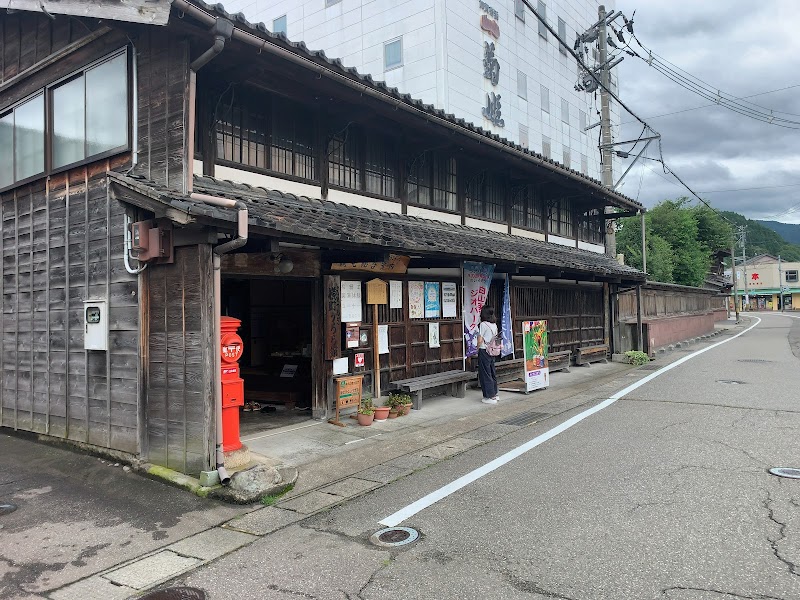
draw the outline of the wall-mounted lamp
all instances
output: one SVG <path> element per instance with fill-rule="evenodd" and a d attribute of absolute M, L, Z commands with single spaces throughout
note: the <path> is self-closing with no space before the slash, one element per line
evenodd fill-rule
<path fill-rule="evenodd" d="M 293 261 L 288 257 L 280 253 L 272 254 L 271 257 L 274 264 L 274 269 L 275 273 L 286 274 L 290 273 L 293 269 L 294 265 Z"/>

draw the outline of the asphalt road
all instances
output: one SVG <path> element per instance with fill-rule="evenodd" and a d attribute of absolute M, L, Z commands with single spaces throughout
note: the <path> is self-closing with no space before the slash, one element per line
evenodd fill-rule
<path fill-rule="evenodd" d="M 401 522 L 422 532 L 420 541 L 390 552 L 367 541 L 387 516 L 558 425 L 587 407 L 541 422 L 417 472 L 358 499 L 274 533 L 183 578 L 181 582 L 205 589 L 210 598 L 317 599 L 534 599 L 731 600 L 744 598 L 793 600 L 800 597 L 800 480 L 780 479 L 767 473 L 770 466 L 800 466 L 800 319 L 762 313 L 759 326 L 668 371 L 562 433 Z M 618 383 L 588 393 L 586 400 L 598 404 L 625 386 Z M 650 373 L 638 371 L 630 382 Z M 687 355 L 704 346 L 692 346 Z"/>

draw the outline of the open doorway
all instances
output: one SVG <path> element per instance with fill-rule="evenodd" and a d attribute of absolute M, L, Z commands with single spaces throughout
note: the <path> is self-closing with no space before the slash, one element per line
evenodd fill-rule
<path fill-rule="evenodd" d="M 245 404 L 240 415 L 240 435 L 244 436 L 301 422 L 311 418 L 313 380 L 312 373 L 312 308 L 313 282 L 294 279 L 225 277 L 223 272 L 222 289 L 222 314 L 240 319 L 242 323 L 239 332 L 245 346 L 239 366 L 245 389 Z"/>

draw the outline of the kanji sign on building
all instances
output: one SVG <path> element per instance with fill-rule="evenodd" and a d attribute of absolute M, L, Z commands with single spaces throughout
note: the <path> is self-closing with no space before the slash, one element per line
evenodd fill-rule
<path fill-rule="evenodd" d="M 752 273 L 751 275 L 751 279 L 754 281 L 758 281 L 759 279 L 759 274 L 757 273 Z"/>

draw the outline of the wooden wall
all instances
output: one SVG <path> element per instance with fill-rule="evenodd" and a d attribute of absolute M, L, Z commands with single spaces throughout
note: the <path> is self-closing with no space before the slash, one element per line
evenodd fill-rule
<path fill-rule="evenodd" d="M 703 314 L 725 306 L 725 301 L 721 299 L 716 291 L 689 287 L 652 284 L 642 286 L 642 318 L 666 317 L 678 315 Z M 637 310 L 635 290 L 631 290 L 618 294 L 618 319 L 622 321 L 636 319 Z"/>
<path fill-rule="evenodd" d="M 187 473 L 196 473 L 210 466 L 214 447 L 215 432 L 213 380 L 214 354 L 219 348 L 219 341 L 213 340 L 213 280 L 211 246 L 204 245 L 175 248 L 175 263 L 171 265 L 151 265 L 144 273 L 143 312 L 150 315 L 145 325 L 144 362 L 146 366 L 144 377 L 147 393 L 143 409 L 145 423 L 143 456 L 151 462 Z"/>
<path fill-rule="evenodd" d="M 109 201 L 104 173 L 110 165 L 105 162 L 90 168 L 82 168 L 8 192 L 0 196 L 0 223 L 2 260 L 0 284 L 2 292 L 0 418 L 1 425 L 133 453 L 138 452 L 138 285 L 136 276 L 128 274 L 123 267 L 123 206 L 116 201 Z M 110 333 L 109 352 L 84 350 L 84 299 L 109 299 Z"/>
<path fill-rule="evenodd" d="M 28 12 L 20 12 L 9 14 L 4 13 L 0 23 L 0 83 L 4 83 L 26 69 L 85 36 L 99 27 L 94 20 L 68 17 L 63 15 L 52 20 L 42 13 Z"/>
<path fill-rule="evenodd" d="M 518 357 L 522 357 L 522 333 L 521 320 L 548 320 L 549 350 L 553 352 L 568 350 L 574 351 L 579 347 L 604 343 L 605 317 L 603 307 L 603 290 L 599 287 L 576 286 L 566 287 L 538 285 L 525 285 L 515 284 L 512 279 L 511 291 L 512 315 L 514 322 L 515 350 Z"/>
<path fill-rule="evenodd" d="M 189 56 L 187 42 L 160 29 L 151 27 L 143 29 L 140 36 L 136 41 L 137 57 L 137 75 L 139 92 L 137 130 L 139 144 L 138 163 L 133 172 L 176 190 L 183 190 L 186 164 L 186 124 L 188 117 Z"/>

